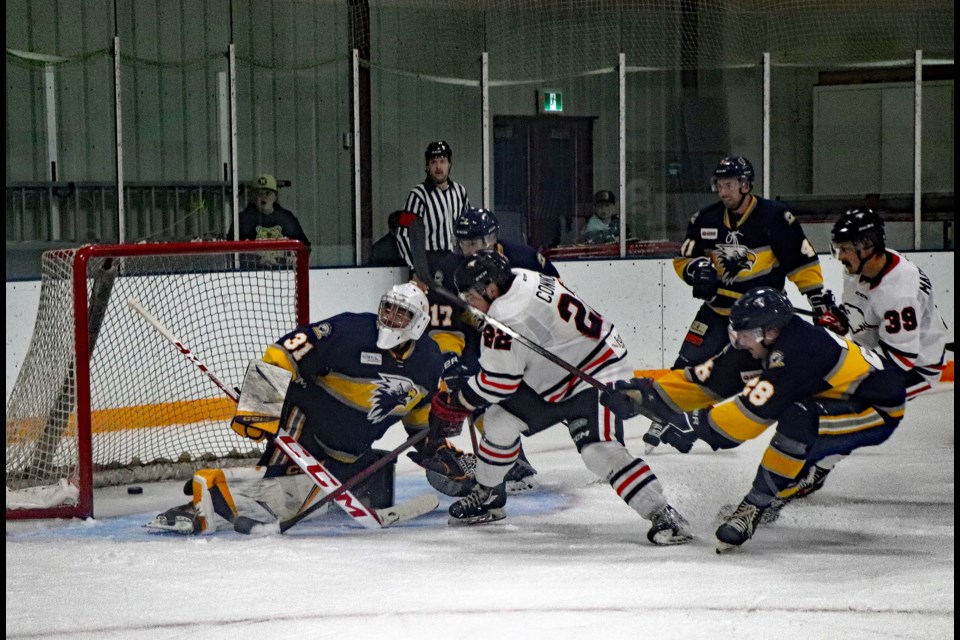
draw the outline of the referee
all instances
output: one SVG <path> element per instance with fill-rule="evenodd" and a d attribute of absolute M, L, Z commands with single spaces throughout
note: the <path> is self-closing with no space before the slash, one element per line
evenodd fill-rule
<path fill-rule="evenodd" d="M 452 164 L 452 151 L 448 143 L 443 140 L 429 143 L 424 154 L 425 162 L 426 179 L 412 188 L 406 201 L 405 210 L 420 216 L 423 220 L 425 228 L 427 257 L 431 269 L 435 269 L 441 258 L 454 250 L 455 244 L 453 233 L 453 225 L 463 210 L 469 206 L 468 196 L 464 187 L 450 179 L 449 175 Z M 408 266 L 413 270 L 413 263 L 408 228 L 400 228 L 398 238 L 398 246 L 403 257 Z M 424 281 L 430 274 L 416 274 Z"/>

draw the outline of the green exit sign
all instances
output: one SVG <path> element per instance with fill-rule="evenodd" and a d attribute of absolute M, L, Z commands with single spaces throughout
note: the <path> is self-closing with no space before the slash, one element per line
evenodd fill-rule
<path fill-rule="evenodd" d="M 545 113 L 559 113 L 563 111 L 563 103 L 562 94 L 560 91 L 550 90 L 543 90 L 541 93 L 541 99 L 540 103 L 541 111 Z"/>

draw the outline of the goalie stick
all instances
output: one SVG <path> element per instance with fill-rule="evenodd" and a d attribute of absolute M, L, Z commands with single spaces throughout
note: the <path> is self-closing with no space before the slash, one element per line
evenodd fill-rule
<path fill-rule="evenodd" d="M 477 309 L 444 288 L 430 275 L 426 252 L 425 229 L 421 217 L 417 217 L 409 223 L 409 231 L 411 242 L 411 257 L 414 264 L 414 269 L 423 284 L 458 308 L 473 314 L 484 322 L 519 342 L 539 355 L 559 366 L 571 374 L 602 392 L 611 390 L 611 388 L 590 375 L 504 324 Z"/>
<path fill-rule="evenodd" d="M 349 479 L 337 488 L 309 506 L 305 503 L 298 513 L 279 523 L 279 532 L 283 533 L 331 501 L 336 499 L 345 492 L 358 485 L 395 459 L 405 450 L 423 440 L 428 434 L 428 429 L 422 429 L 384 456 Z M 388 519 L 387 512 L 391 509 L 396 509 L 401 506 L 397 504 L 393 507 L 377 511 L 382 522 Z M 402 521 L 410 518 L 402 518 L 395 521 Z M 240 531 L 244 533 L 249 533 L 249 531 Z"/>
<path fill-rule="evenodd" d="M 312 480 L 323 497 L 333 501 L 352 518 L 366 528 L 378 529 L 400 522 L 401 518 L 384 518 L 391 511 L 400 511 L 409 519 L 433 510 L 440 504 L 435 496 L 428 496 L 429 503 L 416 498 L 410 501 L 416 505 L 410 510 L 399 509 L 400 505 L 380 511 L 366 507 L 349 489 L 367 477 L 359 477 L 363 472 L 351 478 L 352 484 L 341 483 L 308 451 L 293 437 L 281 430 L 273 439 L 274 444 Z M 237 391 L 229 388 L 157 318 L 134 298 L 129 298 L 128 305 L 174 346 L 232 400 L 238 402 L 239 396 Z M 401 446 L 380 459 L 388 461 L 398 456 L 407 446 Z M 289 523 L 284 531 L 306 517 L 306 513 L 294 521 L 298 514 L 284 522 Z M 426 430 L 406 441 L 404 445 L 418 437 L 426 436 Z M 319 502 L 313 505 L 319 509 Z"/>

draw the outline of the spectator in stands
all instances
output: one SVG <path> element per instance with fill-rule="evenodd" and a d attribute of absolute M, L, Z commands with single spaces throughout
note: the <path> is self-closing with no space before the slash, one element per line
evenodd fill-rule
<path fill-rule="evenodd" d="M 299 240 L 309 248 L 311 243 L 305 234 L 300 223 L 294 214 L 280 205 L 277 200 L 278 190 L 277 180 L 271 174 L 260 174 L 250 185 L 250 197 L 247 206 L 239 215 L 239 240 L 261 240 L 286 238 Z M 234 240 L 234 230 L 232 224 L 227 235 L 228 240 Z"/>
<path fill-rule="evenodd" d="M 619 241 L 620 233 L 620 221 L 619 216 L 614 215 L 616 211 L 616 202 L 614 194 L 608 190 L 599 190 L 594 197 L 594 213 L 588 220 L 582 236 L 582 241 L 589 244 L 599 244 Z"/>
<path fill-rule="evenodd" d="M 400 219 L 403 212 L 398 210 L 390 214 L 388 218 L 388 223 L 389 231 L 372 245 L 370 257 L 370 262 L 371 266 L 385 266 L 389 267 L 398 266 L 405 266 L 406 263 L 399 249 L 397 242 L 397 238 L 400 226 Z"/>

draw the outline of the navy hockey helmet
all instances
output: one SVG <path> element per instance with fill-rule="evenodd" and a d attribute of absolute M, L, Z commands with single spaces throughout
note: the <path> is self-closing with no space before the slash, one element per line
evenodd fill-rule
<path fill-rule="evenodd" d="M 730 319 L 730 331 L 738 332 L 756 329 L 764 330 L 770 328 L 782 328 L 788 324 L 795 314 L 792 305 L 784 293 L 772 287 L 758 287 L 751 290 L 737 300 L 731 308 Z"/>
<path fill-rule="evenodd" d="M 424 154 L 425 162 L 429 162 L 431 158 L 438 157 L 445 157 L 452 162 L 452 150 L 450 146 L 446 141 L 441 140 L 439 141 L 431 142 L 427 147 Z"/>
<path fill-rule="evenodd" d="M 497 233 L 499 229 L 499 225 L 496 217 L 491 210 L 481 208 L 467 208 L 460 216 L 454 224 L 454 235 L 459 240 L 469 240 L 482 238 L 492 233 Z"/>
<path fill-rule="evenodd" d="M 752 187 L 755 177 L 755 172 L 753 166 L 748 159 L 742 156 L 735 157 L 726 157 L 722 159 L 714 171 L 713 178 L 714 189 L 718 180 L 725 178 L 737 178 L 742 184 L 746 184 Z"/>
<path fill-rule="evenodd" d="M 475 291 L 486 298 L 486 287 L 491 283 L 496 284 L 501 292 L 505 292 L 511 284 L 513 277 L 509 260 L 498 251 L 491 249 L 485 249 L 464 260 L 456 270 L 454 277 L 455 284 L 460 294 L 465 294 L 470 291 Z"/>
<path fill-rule="evenodd" d="M 845 242 L 860 244 L 866 239 L 873 245 L 875 252 L 882 253 L 885 248 L 885 235 L 883 219 L 870 208 L 854 208 L 843 213 L 833 226 L 831 235 L 832 243 L 836 245 Z"/>

